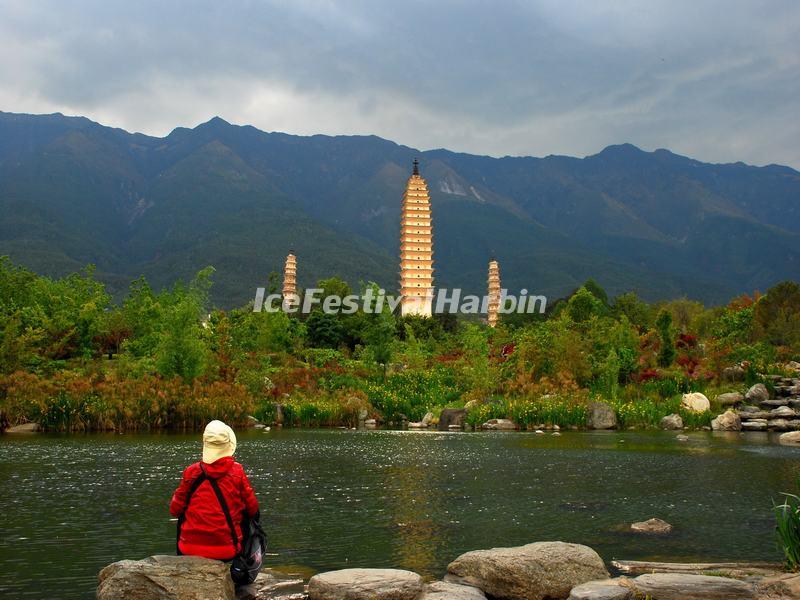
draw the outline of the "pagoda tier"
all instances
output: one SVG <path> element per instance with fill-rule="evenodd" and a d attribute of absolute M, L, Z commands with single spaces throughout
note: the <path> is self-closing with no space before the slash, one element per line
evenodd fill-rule
<path fill-rule="evenodd" d="M 487 319 L 489 326 L 495 327 L 498 321 L 501 292 L 499 265 L 495 259 L 489 262 L 488 279 L 488 296 Z"/>
<path fill-rule="evenodd" d="M 433 242 L 430 200 L 426 182 L 419 174 L 417 161 L 415 159 L 413 173 L 409 179 L 403 198 L 401 216 L 400 255 L 400 269 L 401 315 L 411 314 L 427 316 L 432 315 L 433 281 Z"/>
<path fill-rule="evenodd" d="M 297 264 L 295 255 L 290 253 L 286 258 L 284 270 L 284 275 L 282 293 L 284 298 L 292 296 L 296 296 L 297 292 L 296 282 Z"/>

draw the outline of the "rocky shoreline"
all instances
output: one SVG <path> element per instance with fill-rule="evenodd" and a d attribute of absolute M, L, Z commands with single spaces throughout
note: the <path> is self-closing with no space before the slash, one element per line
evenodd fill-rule
<path fill-rule="evenodd" d="M 448 564 L 447 573 L 441 581 L 427 582 L 419 575 L 408 570 L 355 568 L 320 573 L 306 581 L 293 575 L 265 569 L 253 585 L 235 590 L 226 565 L 218 561 L 188 556 L 155 556 L 139 561 L 124 560 L 112 564 L 100 571 L 97 600 L 160 600 L 168 598 L 175 600 L 567 600 L 679 600 L 711 599 L 728 600 L 776 600 L 800 597 L 800 574 L 782 572 L 776 564 L 710 563 L 697 564 L 613 562 L 610 569 L 625 574 L 612 577 L 607 566 L 593 549 L 584 545 L 555 541 L 533 543 L 518 547 L 477 550 L 463 554 Z"/>
<path fill-rule="evenodd" d="M 774 375 L 765 377 L 770 387 L 762 383 L 737 389 L 733 383 L 727 392 L 717 395 L 714 405 L 724 409 L 703 429 L 716 431 L 781 432 L 779 443 L 800 446 L 800 377 L 788 377 Z M 525 430 L 532 433 L 560 435 L 561 427 L 556 424 L 541 423 L 524 428 L 510 419 L 494 418 L 474 427 L 466 423 L 470 403 L 465 408 L 444 408 L 437 419 L 430 411 L 418 422 L 401 421 L 392 425 L 401 429 L 418 430 L 434 430 L 442 432 L 477 431 L 516 431 Z M 620 428 L 614 409 L 608 402 L 595 401 L 588 403 L 585 427 L 571 426 L 570 430 L 611 430 Z M 680 410 L 692 413 L 705 413 L 711 410 L 712 404 L 704 394 L 699 392 L 683 393 Z M 283 405 L 275 404 L 276 420 L 270 424 L 262 423 L 252 416 L 247 417 L 247 427 L 270 432 L 272 427 L 283 427 Z M 677 431 L 686 429 L 681 414 L 673 413 L 663 417 L 659 423 L 660 429 Z M 23 423 L 6 429 L 4 433 L 21 434 L 41 432 L 42 428 L 36 423 Z M 376 430 L 385 424 L 374 418 L 367 418 L 367 412 L 363 411 L 359 416 L 357 429 Z"/>

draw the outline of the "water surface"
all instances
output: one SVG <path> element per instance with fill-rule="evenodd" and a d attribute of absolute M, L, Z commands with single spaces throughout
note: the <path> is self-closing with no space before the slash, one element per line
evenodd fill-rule
<path fill-rule="evenodd" d="M 673 433 L 595 432 L 556 436 L 519 433 L 461 433 L 313 430 L 240 433 L 237 457 L 244 464 L 259 497 L 270 544 L 270 567 L 301 567 L 309 572 L 356 566 L 408 568 L 429 577 L 441 577 L 450 559 L 467 550 L 550 539 L 592 545 L 605 559 L 702 560 L 779 560 L 771 508 L 780 491 L 792 489 L 800 468 L 800 450 L 776 445 L 767 434 L 690 434 L 689 442 L 677 442 Z M 64 435 L 0 436 L 0 505 L 3 523 L 0 533 L 0 597 L 92 597 L 99 568 L 115 560 L 174 552 L 174 527 L 166 507 L 184 466 L 200 457 L 199 435 L 109 435 Z M 676 526 L 673 536 L 656 539 L 619 532 L 621 524 L 657 516 Z"/>

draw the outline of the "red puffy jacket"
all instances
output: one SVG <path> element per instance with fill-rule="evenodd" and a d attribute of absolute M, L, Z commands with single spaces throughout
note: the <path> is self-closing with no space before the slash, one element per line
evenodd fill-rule
<path fill-rule="evenodd" d="M 231 457 L 223 457 L 210 464 L 202 464 L 207 476 L 216 480 L 227 503 L 236 531 L 238 543 L 234 546 L 229 525 L 216 495 L 209 481 L 203 481 L 195 491 L 187 508 L 186 499 L 195 479 L 201 475 L 201 463 L 195 463 L 185 469 L 181 483 L 173 495 L 170 505 L 170 512 L 173 517 L 178 517 L 185 512 L 178 545 L 180 552 L 187 555 L 192 555 L 221 560 L 230 560 L 239 553 L 241 542 L 241 522 L 244 513 L 253 518 L 260 509 L 253 489 L 241 465 Z"/>

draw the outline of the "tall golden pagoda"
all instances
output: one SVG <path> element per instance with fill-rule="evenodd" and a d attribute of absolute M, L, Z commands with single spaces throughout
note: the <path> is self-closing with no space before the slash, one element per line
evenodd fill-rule
<path fill-rule="evenodd" d="M 501 293 L 501 289 L 499 265 L 496 260 L 489 261 L 488 278 L 488 297 L 487 320 L 490 327 L 495 327 L 498 321 Z"/>
<path fill-rule="evenodd" d="M 401 315 L 431 316 L 433 295 L 432 223 L 429 196 L 426 181 L 419 175 L 418 160 L 413 161 L 413 172 L 408 181 L 402 204 L 400 258 Z"/>
<path fill-rule="evenodd" d="M 291 253 L 287 255 L 285 263 L 282 293 L 284 298 L 296 296 L 297 292 L 296 281 L 297 266 L 296 262 L 296 258 L 294 254 Z"/>

